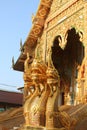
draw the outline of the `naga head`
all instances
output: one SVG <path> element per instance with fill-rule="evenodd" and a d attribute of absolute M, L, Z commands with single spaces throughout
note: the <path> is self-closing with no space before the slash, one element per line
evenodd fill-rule
<path fill-rule="evenodd" d="M 59 81 L 59 76 L 57 70 L 53 68 L 49 67 L 48 68 L 46 72 L 47 78 L 47 84 L 57 84 Z"/>
<path fill-rule="evenodd" d="M 40 58 L 38 54 L 38 51 L 39 43 L 38 44 L 35 51 L 35 57 L 31 66 L 31 80 L 32 78 L 33 82 L 38 83 L 42 83 L 46 81 L 46 72 L 47 66 Z M 38 38 L 38 42 L 40 41 Z"/>
<path fill-rule="evenodd" d="M 47 67 L 46 64 L 45 64 L 41 61 L 36 58 L 33 60 L 33 62 L 31 66 L 31 79 L 35 82 L 40 83 L 44 81 L 46 81 L 46 71 Z"/>
<path fill-rule="evenodd" d="M 48 66 L 46 73 L 47 77 L 47 83 L 50 84 L 57 84 L 59 81 L 59 76 L 58 72 L 55 68 L 52 61 L 51 56 L 51 52 L 52 54 L 51 48 L 49 52 Z"/>

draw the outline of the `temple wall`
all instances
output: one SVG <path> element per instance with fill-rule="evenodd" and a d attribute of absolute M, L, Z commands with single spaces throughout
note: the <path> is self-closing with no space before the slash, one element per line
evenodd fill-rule
<path fill-rule="evenodd" d="M 67 1 L 63 0 L 53 0 L 52 7 L 51 5 L 51 10 L 49 16 L 50 16 L 54 13 L 60 8 L 62 7 L 60 6 L 62 6 L 71 0 L 65 0 Z"/>
<path fill-rule="evenodd" d="M 87 102 L 87 1 L 84 1 L 84 40 L 83 38 L 85 45 L 85 77 L 84 90 L 84 102 Z"/>
<path fill-rule="evenodd" d="M 85 55 L 84 59 L 86 56 L 87 51 L 86 42 L 87 44 L 86 36 L 87 30 L 86 26 L 87 26 L 85 21 L 87 21 L 87 14 L 86 16 L 87 12 L 87 4 L 85 4 L 86 2 L 82 0 L 66 0 L 66 1 L 64 0 L 60 1 L 62 0 L 57 1 L 59 0 L 54 0 L 51 6 L 50 12 L 47 18 L 44 26 L 44 30 L 41 38 L 39 49 L 39 54 L 42 60 L 43 59 L 46 63 L 48 60 L 48 54 L 49 48 L 53 45 L 53 41 L 54 39 L 57 35 L 61 35 L 63 39 L 68 29 L 71 29 L 69 28 L 73 27 L 79 32 L 80 30 L 83 34 L 83 37 L 82 42 L 85 47 Z M 85 73 L 85 77 L 87 77 L 87 73 Z M 86 79 L 84 84 L 87 84 L 86 81 L 87 83 Z M 85 92 L 86 90 L 87 88 L 85 88 Z M 86 69 L 85 72 L 87 71 Z M 85 64 L 87 64 L 86 62 Z M 83 93 L 85 93 L 84 91 Z"/>
<path fill-rule="evenodd" d="M 61 34 L 63 38 L 67 30 L 71 28 L 71 27 L 75 27 L 78 31 L 82 31 L 84 34 L 84 14 L 83 16 L 84 10 L 84 5 L 83 0 L 80 0 L 74 3 L 72 3 L 72 0 L 69 0 L 66 1 L 64 5 L 64 1 L 61 2 L 61 0 L 57 1 L 59 0 L 54 0 L 51 7 L 50 12 L 45 23 L 44 30 L 41 38 L 40 47 L 40 53 L 41 51 L 43 56 L 39 55 L 42 57 L 43 60 L 45 55 L 45 58 L 47 58 L 47 54 L 50 46 L 52 46 L 53 41 L 54 37 L 60 34 L 60 36 Z M 43 50 L 43 46 L 46 50 L 46 55 L 45 52 Z M 70 6 L 68 9 L 67 6 Z M 73 0 L 73 1 L 77 1 L 75 0 Z"/>
<path fill-rule="evenodd" d="M 84 32 L 84 21 L 83 10 L 84 12 L 83 2 L 84 1 L 80 0 L 79 1 L 73 4 L 68 8 L 64 8 L 66 7 L 63 5 L 58 12 L 52 14 L 53 10 L 52 13 L 51 11 L 48 17 L 47 24 L 46 22 L 47 26 L 46 32 L 47 44 L 47 51 L 50 45 L 52 46 L 52 44 L 54 37 L 60 34 L 60 36 L 61 34 L 63 38 L 67 30 L 71 28 L 71 27 L 75 27 L 76 29 L 81 31 Z M 55 6 L 56 5 L 55 1 L 56 2 L 55 0 L 53 3 L 54 4 L 55 2 Z M 65 4 L 68 5 L 68 4 L 69 3 Z M 54 5 L 53 7 L 55 8 Z M 55 17 L 52 16 L 54 15 Z M 59 12 L 60 10 L 60 14 Z M 51 17 L 53 18 L 50 18 Z"/>

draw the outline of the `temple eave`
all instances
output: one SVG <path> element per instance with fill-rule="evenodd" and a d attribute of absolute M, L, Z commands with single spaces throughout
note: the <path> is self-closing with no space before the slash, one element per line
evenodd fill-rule
<path fill-rule="evenodd" d="M 29 33 L 23 46 L 25 55 L 21 53 L 21 54 L 17 60 L 13 68 L 15 70 L 20 71 L 24 71 L 24 61 L 25 61 L 27 52 L 30 53 L 31 57 L 33 57 L 33 55 L 35 48 L 36 47 L 38 38 L 41 36 L 43 31 L 45 20 L 46 19 L 49 12 L 50 8 L 49 8 L 52 3 L 52 0 L 48 1 L 46 1 L 42 0 L 39 5 L 36 15 L 37 16 L 34 16 L 32 23 L 32 27 Z"/>

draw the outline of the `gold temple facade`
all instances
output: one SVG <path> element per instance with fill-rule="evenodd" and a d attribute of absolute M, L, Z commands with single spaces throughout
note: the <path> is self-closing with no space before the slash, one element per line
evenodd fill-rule
<path fill-rule="evenodd" d="M 53 129 L 60 130 L 58 129 L 67 130 L 75 130 L 73 128 L 76 124 L 76 122 L 81 121 L 81 117 L 83 118 L 85 114 L 87 114 L 87 86 L 87 29 L 87 0 L 41 0 L 36 14 L 32 19 L 32 28 L 30 31 L 22 48 L 21 54 L 13 67 L 14 70 L 22 71 L 24 72 L 23 76 L 24 82 L 24 109 L 25 125 L 24 129 L 29 129 L 34 126 L 38 128 L 50 130 L 50 129 L 55 130 Z M 84 109 L 83 115 L 79 114 L 77 109 L 78 120 L 75 113 L 71 114 L 59 110 L 60 106 L 74 106 L 79 106 L 80 110 Z M 82 104 L 82 106 L 78 105 Z"/>
<path fill-rule="evenodd" d="M 24 67 L 22 64 L 23 61 L 23 64 L 26 58 L 27 52 L 29 52 L 30 58 L 30 65 L 32 62 L 34 57 L 35 49 L 38 43 L 38 57 L 44 61 L 46 64 L 48 61 L 48 52 L 51 47 L 53 48 L 52 51 L 52 55 L 53 63 L 56 69 L 59 69 L 61 77 L 61 83 L 62 85 L 61 90 L 61 94 L 65 97 L 62 97 L 64 101 L 64 104 L 70 104 L 69 101 L 65 101 L 71 98 L 72 97 L 69 96 L 74 94 L 74 100 L 73 104 L 77 104 L 81 103 L 86 102 L 87 98 L 86 77 L 86 31 L 87 33 L 86 22 L 87 18 L 86 13 L 87 8 L 86 6 L 87 2 L 84 0 L 65 0 L 67 1 L 61 0 L 50 0 L 48 1 L 42 0 L 39 5 L 38 10 L 36 14 L 33 19 L 32 28 L 24 44 L 23 49 L 24 47 L 24 52 L 22 53 L 14 67 L 14 69 L 17 69 L 22 68 L 22 71 L 24 71 Z M 57 35 L 59 38 L 59 46 L 56 42 L 56 39 Z M 16 68 L 17 65 L 18 67 L 18 62 L 22 67 Z M 60 48 L 56 48 L 57 44 Z M 60 50 L 59 54 L 56 52 Z M 64 51 L 64 54 L 61 52 Z"/>

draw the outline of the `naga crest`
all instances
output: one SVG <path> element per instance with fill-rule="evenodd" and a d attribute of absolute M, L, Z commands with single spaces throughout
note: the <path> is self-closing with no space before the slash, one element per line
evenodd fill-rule
<path fill-rule="evenodd" d="M 47 83 L 50 84 L 54 84 L 59 82 L 59 76 L 58 72 L 55 68 L 52 62 L 51 56 L 52 52 L 50 48 L 49 53 L 48 66 L 46 73 L 47 77 Z"/>

